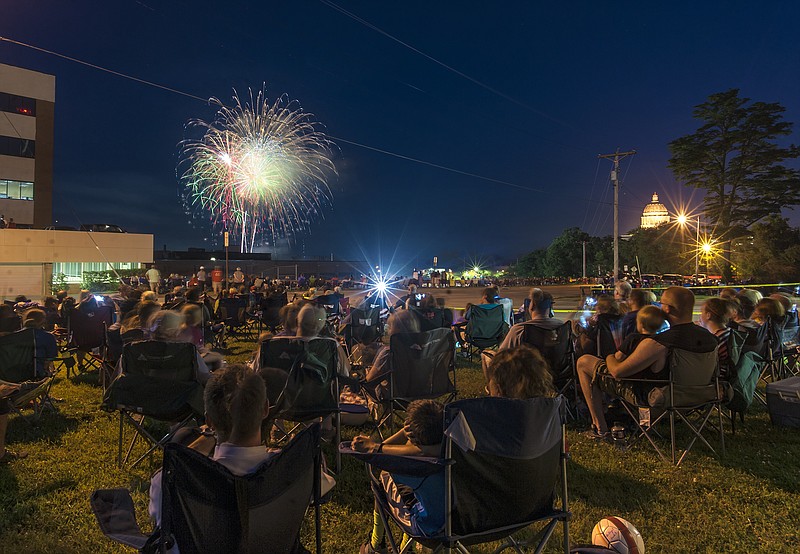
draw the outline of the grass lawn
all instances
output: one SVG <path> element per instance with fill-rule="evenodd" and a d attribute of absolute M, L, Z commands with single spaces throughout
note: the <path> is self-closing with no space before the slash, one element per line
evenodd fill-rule
<path fill-rule="evenodd" d="M 648 552 L 800 552 L 800 430 L 773 428 L 765 411 L 757 406 L 734 436 L 726 435 L 727 455 L 721 462 L 698 444 L 679 469 L 659 460 L 647 443 L 621 453 L 613 445 L 593 443 L 574 425 L 568 431 L 571 453 L 568 476 L 572 516 L 571 537 L 572 543 L 589 543 L 593 525 L 605 515 L 618 515 L 633 522 L 642 533 Z M 100 390 L 93 374 L 67 381 L 62 373 L 52 393 L 65 399 L 58 414 L 47 413 L 32 426 L 12 415 L 7 436 L 12 448 L 29 450 L 29 458 L 0 467 L 0 552 L 124 552 L 100 533 L 87 501 L 96 488 L 130 487 L 142 528 L 152 528 L 147 519 L 148 480 L 160 457 L 133 470 L 116 468 L 118 418 L 99 410 Z M 372 502 L 362 466 L 346 459 L 331 501 L 323 509 L 323 537 L 326 552 L 357 552 L 358 545 L 367 538 L 372 519 Z M 479 367 L 459 359 L 458 384 L 461 398 L 482 395 L 484 381 Z M 253 343 L 233 343 L 226 353 L 229 362 L 243 361 L 253 348 Z M 560 536 L 552 537 L 548 551 L 557 551 Z M 353 436 L 359 430 L 347 428 L 344 436 Z M 308 524 L 304 534 L 310 540 L 312 528 Z"/>

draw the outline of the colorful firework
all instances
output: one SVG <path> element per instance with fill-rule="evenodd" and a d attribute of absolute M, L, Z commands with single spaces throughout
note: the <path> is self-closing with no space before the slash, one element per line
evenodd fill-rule
<path fill-rule="evenodd" d="M 312 221 L 321 214 L 321 208 L 331 200 L 327 179 L 336 173 L 332 158 L 333 144 L 320 129 L 312 114 L 302 111 L 298 103 L 283 95 L 270 104 L 262 90 L 254 97 L 251 90 L 249 103 L 241 101 L 234 90 L 234 107 L 227 107 L 215 98 L 211 100 L 220 107 L 213 122 L 192 119 L 187 126 L 201 129 L 203 138 L 186 140 L 181 143 L 181 159 L 178 171 L 186 189 L 184 197 L 191 208 L 208 213 L 216 226 L 234 233 L 241 233 L 241 247 L 243 252 L 264 240 L 289 237 L 308 229 Z"/>

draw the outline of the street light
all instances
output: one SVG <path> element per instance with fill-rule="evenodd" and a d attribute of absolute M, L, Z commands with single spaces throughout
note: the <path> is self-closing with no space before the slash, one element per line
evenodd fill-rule
<path fill-rule="evenodd" d="M 677 223 L 684 228 L 690 220 L 685 214 L 679 214 L 676 218 Z M 700 217 L 698 214 L 696 221 L 696 245 L 700 245 Z M 694 275 L 696 280 L 699 271 L 699 253 L 697 248 L 695 248 L 695 271 Z M 709 250 L 705 250 L 705 243 L 703 246 L 704 251 L 710 252 L 710 243 L 709 246 Z"/>

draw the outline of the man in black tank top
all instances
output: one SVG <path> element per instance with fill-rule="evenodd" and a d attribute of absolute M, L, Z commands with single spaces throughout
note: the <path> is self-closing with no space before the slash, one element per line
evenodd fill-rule
<path fill-rule="evenodd" d="M 600 438 L 608 436 L 608 426 L 604 416 L 602 397 L 603 392 L 628 399 L 640 398 L 652 389 L 645 383 L 632 384 L 619 382 L 618 379 L 634 377 L 644 379 L 668 379 L 666 359 L 670 348 L 677 348 L 699 353 L 713 351 L 717 346 L 717 341 L 713 334 L 692 322 L 694 295 L 690 290 L 682 287 L 668 287 L 661 296 L 662 308 L 670 325 L 670 329 L 660 334 L 644 339 L 628 357 L 621 361 L 610 355 L 605 360 L 589 355 L 581 356 L 577 362 L 577 370 L 582 390 L 586 399 L 592 418 L 595 435 Z"/>

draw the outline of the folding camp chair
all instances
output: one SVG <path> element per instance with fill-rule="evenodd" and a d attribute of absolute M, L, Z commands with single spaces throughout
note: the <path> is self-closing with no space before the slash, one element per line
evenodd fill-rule
<path fill-rule="evenodd" d="M 73 307 L 68 314 L 68 338 L 67 351 L 76 358 L 79 373 L 84 370 L 81 361 L 86 362 L 89 368 L 97 370 L 100 376 L 100 381 L 104 391 L 107 387 L 109 378 L 113 372 L 113 368 L 109 362 L 108 355 L 107 329 L 113 322 L 114 312 L 111 306 L 101 304 L 90 308 L 80 305 Z M 75 366 L 67 366 L 67 377 L 70 378 L 70 369 Z M 87 354 L 82 360 L 80 353 Z"/>
<path fill-rule="evenodd" d="M 333 293 L 335 294 L 322 295 L 313 299 L 313 302 L 324 309 L 325 309 L 329 321 L 338 319 L 340 315 L 340 301 L 341 295 Z"/>
<path fill-rule="evenodd" d="M 122 373 L 112 382 L 105 395 L 103 408 L 109 411 L 119 411 L 118 463 L 121 468 L 129 459 L 137 441 L 141 436 L 148 445 L 147 450 L 130 465 L 134 467 L 155 450 L 164 446 L 179 428 L 185 425 L 194 417 L 201 418 L 204 412 L 203 397 L 203 387 L 197 380 L 197 356 L 195 346 L 190 343 L 176 343 L 156 341 L 140 341 L 124 345 L 121 361 Z M 157 439 L 145 425 L 147 419 L 172 423 L 171 428 L 161 439 Z M 126 422 L 133 427 L 134 432 L 123 459 L 124 426 Z"/>
<path fill-rule="evenodd" d="M 251 340 L 255 339 L 256 328 L 254 324 L 254 318 L 247 312 L 248 305 L 247 298 L 241 297 L 233 298 L 221 298 L 219 301 L 219 316 L 221 320 L 230 332 L 240 335 Z"/>
<path fill-rule="evenodd" d="M 522 342 L 538 349 L 547 362 L 557 390 L 561 394 L 565 394 L 568 389 L 572 388 L 576 404 L 578 399 L 578 381 L 575 361 L 574 338 L 570 322 L 566 322 L 562 325 L 553 329 L 537 326 L 535 319 L 523 324 Z"/>
<path fill-rule="evenodd" d="M 288 374 L 286 383 L 270 413 L 270 417 L 279 420 L 289 421 L 298 424 L 292 429 L 281 429 L 287 438 L 299 427 L 318 418 L 333 417 L 337 445 L 341 435 L 341 416 L 339 403 L 338 344 L 335 340 L 327 338 L 302 339 L 291 337 L 276 337 L 262 343 L 260 349 L 260 368 L 274 368 L 284 371 Z M 340 458 L 337 453 L 336 468 L 338 474 L 340 470 Z"/>
<path fill-rule="evenodd" d="M 785 345 L 784 338 L 786 318 L 780 318 L 768 317 L 757 331 L 762 347 L 761 354 L 766 363 L 763 368 L 758 383 L 765 385 L 792 376 L 793 372 L 789 367 L 790 352 Z M 766 393 L 757 389 L 755 393 L 756 398 L 765 406 L 767 406 Z M 791 340 L 789 336 L 791 331 L 785 333 L 787 339 Z"/>
<path fill-rule="evenodd" d="M 422 332 L 449 327 L 445 311 L 444 309 L 438 307 L 429 309 L 424 309 L 416 307 L 408 308 L 416 317 L 420 325 L 420 329 Z M 450 324 L 452 324 L 452 316 L 450 319 Z"/>
<path fill-rule="evenodd" d="M 257 314 L 259 323 L 259 335 L 264 327 L 275 333 L 282 323 L 279 314 L 280 310 L 283 306 L 288 304 L 287 294 L 284 292 L 279 294 L 272 294 L 261 299 L 258 305 L 258 310 Z"/>
<path fill-rule="evenodd" d="M 43 408 L 47 403 L 49 391 L 53 381 L 53 376 L 40 377 L 36 373 L 36 335 L 34 329 L 25 329 L 0 337 L 0 382 L 21 385 L 20 389 L 9 397 L 12 410 L 21 415 L 21 409 L 33 401 L 34 405 L 34 413 L 36 417 L 40 416 Z"/>
<path fill-rule="evenodd" d="M 349 321 L 344 327 L 341 334 L 344 338 L 349 353 L 352 353 L 353 346 L 357 343 L 366 344 L 370 344 L 379 340 L 382 335 L 382 331 L 380 313 L 380 308 L 375 307 L 371 308 L 352 308 L 349 317 Z"/>
<path fill-rule="evenodd" d="M 92 494 L 90 502 L 101 531 L 113 541 L 147 552 L 165 552 L 175 544 L 182 554 L 202 553 L 206 554 L 246 552 L 251 553 L 302 553 L 299 541 L 300 529 L 311 500 L 315 508 L 316 552 L 321 553 L 319 427 L 315 425 L 300 433 L 280 452 L 263 463 L 251 474 L 237 476 L 221 464 L 196 451 L 174 443 L 165 445 L 162 482 L 161 525 L 149 537 L 141 532 L 136 520 L 132 498 L 127 489 L 100 489 Z"/>
<path fill-rule="evenodd" d="M 646 437 L 663 461 L 671 460 L 673 465 L 680 465 L 698 439 L 717 455 L 716 451 L 702 434 L 707 424 L 715 428 L 719 435 L 720 452 L 724 457 L 725 449 L 721 404 L 725 399 L 723 390 L 720 386 L 717 351 L 698 353 L 672 347 L 668 354 L 667 363 L 668 380 L 618 379 L 619 383 L 630 385 L 620 397 L 621 403 L 636 425 L 636 431 L 630 443 Z M 683 421 L 691 432 L 692 437 L 680 457 L 676 459 L 678 449 L 675 428 L 676 421 Z M 667 457 L 657 443 L 660 436 L 655 427 L 665 419 L 669 420 L 671 457 Z M 714 410 L 718 416 L 718 427 L 710 421 Z"/>
<path fill-rule="evenodd" d="M 389 546 L 397 553 L 413 552 L 415 541 L 437 552 L 453 550 L 468 554 L 468 546 L 503 539 L 503 543 L 495 552 L 510 548 L 520 553 L 529 543 L 512 535 L 536 523 L 543 525 L 535 552 L 541 552 L 559 523 L 563 525 L 563 552 L 569 553 L 569 520 L 566 464 L 567 458 L 563 397 L 522 400 L 485 397 L 457 401 L 445 406 L 444 428 L 445 436 L 441 458 L 403 457 L 381 454 L 359 454 L 349 449 L 349 444 L 340 445 L 342 452 L 365 462 L 380 516 L 386 529 Z M 409 510 L 407 498 L 400 500 L 387 492 L 388 475 L 377 470 L 389 473 L 394 484 L 410 488 L 418 505 Z M 401 551 L 389 525 L 390 520 L 413 539 Z M 560 476 L 561 480 L 561 506 L 556 508 L 555 491 Z"/>
<path fill-rule="evenodd" d="M 451 329 L 436 329 L 420 333 L 398 333 L 391 336 L 390 343 L 390 360 L 389 369 L 386 373 L 376 376 L 370 381 L 361 383 L 361 390 L 376 404 L 384 407 L 383 413 L 379 413 L 376 419 L 377 431 L 382 435 L 381 428 L 388 420 L 391 432 L 394 428 L 394 416 L 397 411 L 405 411 L 410 402 L 421 399 L 436 399 L 444 397 L 445 402 L 451 402 L 457 395 L 455 365 L 455 338 Z M 388 381 L 388 388 L 381 385 L 382 381 Z"/>
<path fill-rule="evenodd" d="M 470 361 L 475 354 L 485 349 L 497 346 L 501 343 L 508 329 L 504 316 L 503 306 L 498 304 L 491 306 L 473 305 L 469 311 L 469 318 L 463 328 L 463 338 L 462 351 L 466 351 Z"/>

